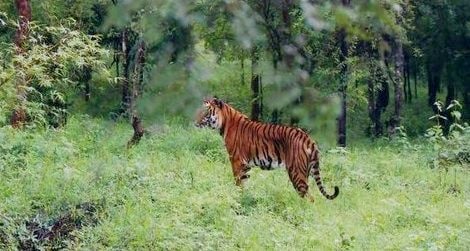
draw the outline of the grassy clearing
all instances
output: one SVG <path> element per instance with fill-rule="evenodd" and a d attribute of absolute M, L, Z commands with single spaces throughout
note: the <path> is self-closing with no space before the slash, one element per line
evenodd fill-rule
<path fill-rule="evenodd" d="M 323 150 L 322 176 L 327 189 L 337 184 L 341 190 L 340 196 L 332 202 L 322 198 L 316 187 L 310 187 L 317 201 L 313 204 L 299 198 L 292 187 L 285 172 L 280 170 L 270 172 L 254 169 L 250 179 L 243 190 L 234 186 L 230 168 L 221 138 L 217 133 L 174 124 L 150 128 L 152 133 L 131 150 L 125 150 L 126 141 L 132 136 L 128 125 L 75 116 L 65 128 L 57 131 L 18 132 L 4 127 L 0 129 L 0 220 L 0 249 L 14 250 L 26 245 L 33 247 L 67 247 L 73 249 L 164 249 L 177 250 L 200 249 L 206 250 L 269 249 L 310 250 L 314 248 L 323 250 L 344 249 L 436 249 L 465 250 L 470 248 L 470 193 L 469 168 L 450 167 L 448 171 L 429 168 L 430 149 L 418 145 L 407 148 L 378 143 L 374 146 L 358 145 L 350 147 L 347 153 Z M 37 230 L 46 228 L 63 230 L 53 241 L 39 238 Z M 72 225 L 70 229 L 57 227 L 61 220 Z M 76 205 L 92 205 L 92 211 Z"/>

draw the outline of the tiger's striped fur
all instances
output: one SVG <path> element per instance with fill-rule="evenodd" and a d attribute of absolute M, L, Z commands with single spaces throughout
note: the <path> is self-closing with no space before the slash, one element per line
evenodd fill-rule
<path fill-rule="evenodd" d="M 334 187 L 334 193 L 330 195 L 325 192 L 320 175 L 319 158 L 319 150 L 317 144 L 301 129 L 286 126 L 263 123 L 249 120 L 248 117 L 217 98 L 204 100 L 204 109 L 200 111 L 196 120 L 196 126 L 201 127 L 208 127 L 219 130 L 224 139 L 226 148 L 228 152 L 232 167 L 233 174 L 237 185 L 241 185 L 243 181 L 249 177 L 248 172 L 253 164 L 267 170 L 277 167 L 285 167 L 288 173 L 290 180 L 300 196 L 310 198 L 313 202 L 313 198 L 308 192 L 308 176 L 314 177 L 316 183 L 321 193 L 328 199 L 333 199 L 338 196 L 339 190 L 337 186 Z"/>

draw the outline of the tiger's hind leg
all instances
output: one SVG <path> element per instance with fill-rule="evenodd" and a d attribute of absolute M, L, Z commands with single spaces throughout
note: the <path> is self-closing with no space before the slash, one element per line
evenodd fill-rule
<path fill-rule="evenodd" d="M 307 181 L 308 181 L 307 170 L 302 171 L 301 168 L 287 168 L 289 177 L 293 185 L 300 197 L 305 198 L 307 198 L 309 201 L 314 202 L 314 198 L 313 197 L 308 191 L 309 187 Z"/>
<path fill-rule="evenodd" d="M 248 166 L 238 159 L 231 159 L 232 170 L 236 185 L 238 186 L 242 186 L 245 181 L 249 178 L 249 175 L 247 173 L 250 169 Z"/>

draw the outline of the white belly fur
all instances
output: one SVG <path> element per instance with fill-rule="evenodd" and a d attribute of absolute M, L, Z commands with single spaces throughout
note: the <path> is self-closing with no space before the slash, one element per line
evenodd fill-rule
<path fill-rule="evenodd" d="M 269 161 L 265 159 L 259 159 L 259 162 L 254 160 L 252 160 L 248 161 L 247 165 L 252 166 L 262 166 L 269 167 Z M 286 168 L 285 163 L 281 162 L 279 162 L 276 160 L 272 160 L 270 167 L 273 168 Z"/>

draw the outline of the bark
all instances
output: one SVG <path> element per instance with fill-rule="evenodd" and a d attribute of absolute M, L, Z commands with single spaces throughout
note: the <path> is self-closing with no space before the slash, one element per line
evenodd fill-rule
<path fill-rule="evenodd" d="M 407 90 L 404 91 L 407 91 L 408 102 L 410 102 L 411 104 L 412 98 L 411 84 L 410 77 L 410 58 L 408 53 L 406 53 L 405 56 L 405 70 L 406 80 Z"/>
<path fill-rule="evenodd" d="M 15 0 L 15 4 L 18 12 L 19 18 L 19 26 L 16 32 L 14 41 L 16 46 L 16 53 L 19 54 L 25 53 L 25 42 L 29 32 L 29 23 L 31 19 L 31 9 L 30 4 L 28 0 Z M 26 107 L 27 95 L 26 91 L 27 83 L 25 79 L 17 75 L 15 86 L 18 98 L 16 107 L 14 109 L 10 118 L 10 124 L 15 128 L 21 128 L 26 121 Z"/>
<path fill-rule="evenodd" d="M 347 80 L 348 76 L 347 75 L 348 67 L 346 61 L 348 54 L 348 45 L 346 39 L 346 32 L 343 27 L 338 33 L 338 37 L 340 49 L 339 61 L 340 65 L 340 80 L 339 93 L 341 101 L 340 102 L 340 112 L 339 116 L 337 120 L 338 124 L 337 129 L 337 144 L 342 147 L 346 147 L 346 141 L 347 137 L 346 132 L 347 104 L 346 100 L 347 96 L 346 92 L 347 88 Z M 342 5 L 346 7 L 350 5 L 350 0 L 342 0 Z"/>
<path fill-rule="evenodd" d="M 31 13 L 31 9 L 30 4 L 28 0 L 15 0 L 16 7 L 19 15 L 19 26 L 16 32 L 15 37 L 15 43 L 17 47 L 20 51 L 24 49 L 24 43 L 28 35 L 29 31 L 29 23 L 31 19 L 32 14 Z"/>
<path fill-rule="evenodd" d="M 286 51 L 286 47 L 290 46 L 291 47 L 293 46 L 292 42 L 291 27 L 292 22 L 291 21 L 290 12 L 292 5 L 292 0 L 282 0 L 281 5 L 282 25 L 280 26 L 281 42 L 281 49 L 283 49 L 281 54 L 281 58 L 286 65 L 289 69 L 293 67 L 295 56 L 296 56 L 294 51 Z"/>
<path fill-rule="evenodd" d="M 91 92 L 90 82 L 91 78 L 91 68 L 87 66 L 87 67 L 84 68 L 82 73 L 81 80 L 84 84 L 84 98 L 87 103 L 90 100 Z"/>
<path fill-rule="evenodd" d="M 381 134 L 382 128 L 380 120 L 380 112 L 377 108 L 376 105 L 376 101 L 374 83 L 370 78 L 367 83 L 368 83 L 368 107 L 369 117 L 372 123 L 372 124 L 369 128 L 369 134 L 375 137 Z"/>
<path fill-rule="evenodd" d="M 428 92 L 428 105 L 432 107 L 436 112 L 434 104 L 436 101 L 437 94 L 439 87 L 441 79 L 441 67 L 437 64 L 433 62 L 428 62 L 427 67 Z"/>
<path fill-rule="evenodd" d="M 394 113 L 392 117 L 389 122 L 389 132 L 393 135 L 395 131 L 395 128 L 400 126 L 401 122 L 401 112 L 403 105 L 403 70 L 404 58 L 403 49 L 402 45 L 400 41 L 394 41 L 393 44 L 392 55 L 394 66 L 393 87 L 394 85 Z"/>
<path fill-rule="evenodd" d="M 245 84 L 245 66 L 244 62 L 245 60 L 244 56 L 243 56 L 240 61 L 241 65 L 241 77 L 240 75 L 241 80 L 240 82 L 241 86 L 244 86 Z"/>
<path fill-rule="evenodd" d="M 403 80 L 404 78 L 403 85 L 403 90 L 404 100 L 405 102 L 409 102 L 410 100 L 410 98 L 407 91 L 408 78 L 407 71 L 408 63 L 408 59 L 407 55 L 406 50 L 404 50 L 404 54 L 403 71 Z"/>
<path fill-rule="evenodd" d="M 251 57 L 252 64 L 251 69 L 251 87 L 252 91 L 251 114 L 251 119 L 255 121 L 259 121 L 262 114 L 262 99 L 261 92 L 262 86 L 260 73 L 259 75 L 258 70 L 258 63 L 259 59 L 258 52 L 256 47 L 255 46 L 252 50 Z"/>
<path fill-rule="evenodd" d="M 452 67 L 450 64 L 447 64 L 446 71 L 447 91 L 447 93 L 445 103 L 445 107 L 448 107 L 453 99 L 454 101 L 456 97 L 455 88 L 453 74 Z M 445 120 L 441 121 L 444 126 L 444 133 L 447 135 L 449 132 L 450 125 L 454 122 L 454 118 L 450 115 L 451 110 L 445 110 L 444 115 L 447 119 L 448 120 Z"/>
<path fill-rule="evenodd" d="M 342 147 L 346 147 L 346 123 L 347 113 L 346 104 L 347 106 L 346 100 L 347 96 L 346 92 L 347 88 L 347 74 L 348 68 L 346 62 L 348 55 L 348 45 L 346 41 L 346 31 L 343 29 L 341 29 L 338 34 L 340 46 L 340 54 L 339 58 L 340 70 L 340 81 L 339 85 L 340 105 L 340 112 L 339 116 L 337 120 L 338 124 L 337 130 L 337 144 Z M 343 1 L 343 5 L 347 1 Z"/>
<path fill-rule="evenodd" d="M 133 146 L 139 143 L 140 140 L 144 134 L 145 131 L 143 126 L 142 125 L 141 119 L 137 116 L 133 116 L 132 119 L 132 124 L 134 132 L 133 136 L 130 140 L 127 145 L 127 148 L 131 148 Z"/>
<path fill-rule="evenodd" d="M 418 97 L 417 84 L 417 77 L 418 67 L 416 62 L 413 69 L 413 71 L 414 85 L 415 99 L 419 98 Z"/>
<path fill-rule="evenodd" d="M 130 111 L 132 119 L 132 124 L 134 131 L 133 136 L 128 143 L 128 148 L 132 147 L 133 145 L 138 144 L 141 138 L 144 134 L 144 128 L 142 124 L 142 120 L 141 120 L 137 110 L 136 104 L 137 98 L 141 95 L 142 89 L 143 76 L 145 60 L 145 55 L 146 47 L 145 43 L 142 39 L 138 45 L 134 66 L 132 81 L 132 92 L 130 100 Z"/>
<path fill-rule="evenodd" d="M 129 37 L 129 31 L 126 27 L 121 33 L 121 54 L 123 67 L 122 68 L 122 74 L 123 74 L 121 83 L 122 87 L 121 108 L 121 112 L 125 114 L 129 112 L 131 100 L 131 92 L 129 74 L 129 69 L 130 59 L 129 54 L 130 50 Z"/>
<path fill-rule="evenodd" d="M 466 84 L 468 85 L 465 85 L 464 89 L 462 94 L 464 103 L 464 107 L 468 107 L 467 108 L 463 110 L 464 112 L 463 114 L 464 118 L 464 119 L 469 117 L 465 117 L 465 115 L 469 114 L 470 116 L 468 106 L 469 108 L 470 106 L 470 85 Z M 466 110 L 468 112 L 465 112 Z"/>
<path fill-rule="evenodd" d="M 383 134 L 383 126 L 381 120 L 381 116 L 384 111 L 388 105 L 389 97 L 389 89 L 388 84 L 379 67 L 374 70 L 374 77 L 368 81 L 368 103 L 369 117 L 371 120 L 372 124 L 369 128 L 370 135 L 375 137 L 379 136 Z M 374 79 L 378 81 L 375 83 L 371 80 Z"/>

